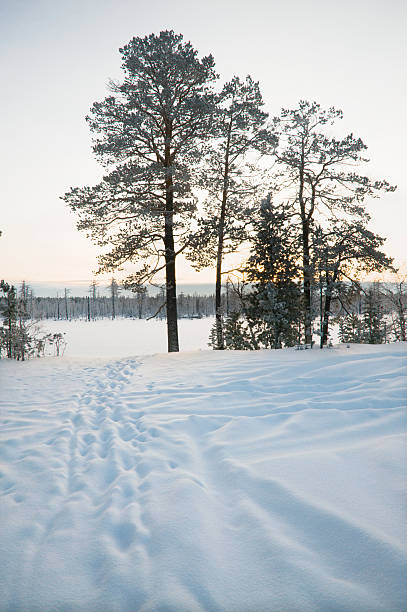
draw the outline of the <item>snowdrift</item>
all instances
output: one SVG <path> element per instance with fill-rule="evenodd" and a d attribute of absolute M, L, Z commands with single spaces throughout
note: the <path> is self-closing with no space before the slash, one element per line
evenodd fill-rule
<path fill-rule="evenodd" d="M 407 599 L 406 444 L 406 345 L 354 346 L 321 351 L 197 352 L 106 360 L 64 358 L 22 363 L 0 362 L 1 392 L 0 501 L 0 609 L 7 611 L 106 611 L 339 612 L 405 612 Z"/>

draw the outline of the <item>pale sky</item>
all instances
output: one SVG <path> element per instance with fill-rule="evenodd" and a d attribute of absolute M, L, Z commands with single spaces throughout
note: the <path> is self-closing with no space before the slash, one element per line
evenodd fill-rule
<path fill-rule="evenodd" d="M 209 0 L 198 2 L 190 0 L 0 0 L 1 141 L 0 222 L 0 277 L 11 280 L 88 282 L 97 266 L 98 248 L 76 230 L 74 216 L 60 198 L 71 186 L 96 185 L 103 173 L 91 154 L 91 135 L 84 119 L 92 103 L 106 97 L 108 79 L 121 77 L 119 48 L 132 38 L 170 28 L 184 35 L 203 56 L 212 52 L 222 81 L 249 74 L 259 81 L 267 109 L 273 117 L 282 107 L 293 108 L 300 99 L 316 100 L 323 106 L 335 106 L 344 110 L 344 120 L 338 124 L 339 135 L 351 132 L 361 137 L 368 146 L 369 167 L 361 171 L 399 186 L 396 192 L 366 203 L 372 218 L 371 228 L 387 238 L 385 252 L 401 261 L 407 260 L 407 189 L 406 54 L 407 3 L 402 0 L 360 0 L 334 2 L 329 0 Z M 180 282 L 211 282 L 215 273 L 211 270 L 197 274 L 180 263 L 177 274 Z"/>

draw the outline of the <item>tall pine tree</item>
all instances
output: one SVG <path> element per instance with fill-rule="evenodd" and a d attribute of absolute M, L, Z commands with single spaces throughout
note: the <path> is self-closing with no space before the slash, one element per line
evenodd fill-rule
<path fill-rule="evenodd" d="M 342 111 L 332 108 L 324 110 L 316 102 L 300 101 L 298 107 L 291 110 L 283 109 L 280 118 L 276 120 L 280 146 L 277 155 L 277 162 L 282 167 L 288 196 L 295 206 L 300 222 L 302 271 L 303 282 L 305 343 L 312 344 L 312 286 L 314 271 L 312 264 L 312 232 L 319 215 L 323 214 L 333 218 L 358 219 L 364 213 L 363 204 L 366 197 L 375 197 L 382 191 L 395 191 L 385 180 L 374 181 L 353 171 L 355 166 L 367 161 L 363 156 L 366 146 L 361 139 L 350 134 L 340 140 L 329 134 L 326 128 L 342 118 Z"/>
<path fill-rule="evenodd" d="M 198 231 L 193 242 L 196 246 L 191 258 L 198 269 L 214 262 L 216 267 L 215 293 L 216 307 L 216 339 L 215 348 L 219 350 L 224 349 L 222 300 L 221 295 L 224 256 L 236 251 L 248 237 L 248 228 L 252 212 L 249 203 L 260 189 L 262 174 L 257 166 L 253 163 L 253 155 L 268 155 L 274 151 L 277 139 L 265 122 L 269 116 L 263 109 L 264 104 L 258 83 L 248 76 L 243 80 L 236 76 L 231 81 L 225 84 L 217 99 L 216 122 L 214 128 L 215 138 L 211 141 L 201 182 L 201 186 L 208 191 L 209 196 L 206 202 L 204 218 L 200 219 Z"/>
<path fill-rule="evenodd" d="M 123 60 L 124 80 L 110 85 L 114 95 L 94 104 L 87 120 L 95 136 L 94 152 L 109 172 L 98 186 L 72 189 L 63 198 L 79 217 L 78 229 L 85 231 L 100 246 L 112 249 L 100 257 L 100 271 L 114 271 L 129 262 L 140 263 L 137 272 L 127 278 L 127 286 L 138 285 L 165 270 L 168 351 L 179 351 L 177 317 L 176 286 L 176 255 L 186 248 L 190 220 L 195 211 L 196 203 L 191 190 L 192 172 L 199 158 L 201 144 L 211 136 L 213 109 L 213 96 L 210 89 L 211 83 L 216 77 L 212 55 L 199 59 L 191 44 L 172 31 L 163 31 L 158 35 L 152 34 L 143 38 L 134 38 L 120 50 Z"/>

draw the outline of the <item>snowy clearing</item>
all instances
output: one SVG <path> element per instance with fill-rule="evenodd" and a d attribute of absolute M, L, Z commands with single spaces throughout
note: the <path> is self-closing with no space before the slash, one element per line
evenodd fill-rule
<path fill-rule="evenodd" d="M 167 348 L 166 329 L 166 321 L 158 319 L 149 320 L 143 319 L 125 319 L 119 318 L 115 320 L 103 319 L 89 322 L 82 320 L 67 321 L 63 320 L 47 320 L 41 321 L 41 326 L 44 331 L 55 333 L 63 333 L 67 343 L 64 355 L 75 357 L 79 356 L 112 358 L 166 352 Z M 180 350 L 187 351 L 202 349 L 207 350 L 210 331 L 214 321 L 214 316 L 200 319 L 179 319 Z"/>
<path fill-rule="evenodd" d="M 1 610 L 44 612 L 172 611 L 273 612 L 405 612 L 407 598 L 406 453 L 406 344 L 356 346 L 319 351 L 196 352 L 115 359 L 47 358 L 23 363 L 1 362 L 0 528 L 1 532 L 0 592 Z"/>

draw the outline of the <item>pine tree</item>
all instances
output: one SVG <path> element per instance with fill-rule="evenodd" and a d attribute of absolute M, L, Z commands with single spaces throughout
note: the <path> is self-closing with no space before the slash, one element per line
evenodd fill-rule
<path fill-rule="evenodd" d="M 15 358 L 16 353 L 17 333 L 17 301 L 16 290 L 14 286 L 9 284 L 2 280 L 0 283 L 0 289 L 3 294 L 3 299 L 0 303 L 0 314 L 3 318 L 3 324 L 0 330 L 0 347 L 5 353 L 7 358 Z"/>
<path fill-rule="evenodd" d="M 253 222 L 254 233 L 252 239 L 252 248 L 251 255 L 243 269 L 248 289 L 245 294 L 244 286 L 234 291 L 239 294 L 241 307 L 239 311 L 232 311 L 225 323 L 226 348 L 242 348 L 256 350 L 260 348 L 279 348 L 294 345 L 298 340 L 298 323 L 301 313 L 301 292 L 298 281 L 299 271 L 298 262 L 298 240 L 295 230 L 290 223 L 292 215 L 292 208 L 290 204 L 283 204 L 278 207 L 274 206 L 270 195 L 262 201 L 257 217 Z"/>
<path fill-rule="evenodd" d="M 97 282 L 94 278 L 89 286 L 88 307 L 89 311 L 88 318 L 89 320 L 89 318 L 94 320 L 96 317 L 96 311 L 97 289 Z"/>
<path fill-rule="evenodd" d="M 192 175 L 200 156 L 202 143 L 210 137 L 214 99 L 210 89 L 211 82 L 216 78 L 212 55 L 199 60 L 191 44 L 183 42 L 183 37 L 171 31 L 163 31 L 158 35 L 152 34 L 143 38 L 134 38 L 120 50 L 123 59 L 124 81 L 110 85 L 114 94 L 93 105 L 88 122 L 96 137 L 93 151 L 109 172 L 98 186 L 73 189 L 62 198 L 79 216 L 78 228 L 85 231 L 100 247 L 108 247 L 112 250 L 100 257 L 100 271 L 113 271 L 130 262 L 139 264 L 139 270 L 127 278 L 127 287 L 141 284 L 160 272 L 165 271 L 168 351 L 179 351 L 178 336 L 176 290 L 176 256 L 186 248 L 191 217 L 195 214 L 196 202 L 192 193 Z"/>
<path fill-rule="evenodd" d="M 18 355 L 18 359 L 24 361 L 26 357 L 31 352 L 34 338 L 31 336 L 27 322 L 30 317 L 28 310 L 29 289 L 24 280 L 21 285 L 17 300 L 17 328 L 16 332 L 17 336 L 16 349 Z"/>
<path fill-rule="evenodd" d="M 275 120 L 279 137 L 280 145 L 277 155 L 277 162 L 283 169 L 285 186 L 289 189 L 288 196 L 295 205 L 300 221 L 302 270 L 304 298 L 304 320 L 305 340 L 306 344 L 312 344 L 312 286 L 314 270 L 312 263 L 312 232 L 318 212 L 336 218 L 357 218 L 363 216 L 363 201 L 367 196 L 375 197 L 381 191 L 392 191 L 396 189 L 383 180 L 373 181 L 348 169 L 366 161 L 362 154 L 367 148 L 360 138 L 355 138 L 352 133 L 340 140 L 330 136 L 324 130 L 324 126 L 329 126 L 342 117 L 342 111 L 332 108 L 324 111 L 316 102 L 300 101 L 298 108 L 291 110 L 283 109 L 280 118 Z"/>
<path fill-rule="evenodd" d="M 362 343 L 364 338 L 363 329 L 363 322 L 360 318 L 356 313 L 348 313 L 350 314 L 340 317 L 339 322 L 339 338 L 342 343 Z"/>
<path fill-rule="evenodd" d="M 217 341 L 214 347 L 219 350 L 224 348 L 223 328 L 222 287 L 223 260 L 225 255 L 236 251 L 248 237 L 247 230 L 252 211 L 249 202 L 258 188 L 262 177 L 258 167 L 254 166 L 251 159 L 254 153 L 262 155 L 273 153 L 276 143 L 276 138 L 266 124 L 268 114 L 262 109 L 264 105 L 258 84 L 248 75 L 244 81 L 235 76 L 231 81 L 225 84 L 217 100 L 218 109 L 216 114 L 215 135 L 207 159 L 200 186 L 208 190 L 209 198 L 206 202 L 204 218 L 200 219 L 199 229 L 192 242 L 196 247 L 192 254 L 195 267 L 199 269 L 215 261 L 216 268 L 215 292 Z"/>
<path fill-rule="evenodd" d="M 143 316 L 143 311 L 147 294 L 147 289 L 145 286 L 141 285 L 140 285 L 133 286 L 132 291 L 135 294 L 137 306 L 137 315 L 140 320 Z"/>
<path fill-rule="evenodd" d="M 111 280 L 110 287 L 109 285 L 111 299 L 112 309 L 112 317 L 111 315 L 112 320 L 115 320 L 116 316 L 116 307 L 118 296 L 119 289 L 117 281 L 113 277 Z"/>
<path fill-rule="evenodd" d="M 34 355 L 39 356 L 43 355 L 47 344 L 52 344 L 55 336 L 59 334 L 49 335 L 41 335 L 41 331 L 36 322 L 31 316 L 28 309 L 28 300 L 32 296 L 32 292 L 27 285 L 23 282 L 18 293 L 14 286 L 7 283 L 2 280 L 0 283 L 0 291 L 4 294 L 0 301 L 0 314 L 3 318 L 3 324 L 0 328 L 0 357 L 3 353 L 7 358 L 24 361 Z"/>
<path fill-rule="evenodd" d="M 269 195 L 261 204 L 258 218 L 254 223 L 254 233 L 252 252 L 244 269 L 247 281 L 252 284 L 252 290 L 248 295 L 245 312 L 248 323 L 261 346 L 278 349 L 283 345 L 291 346 L 297 342 L 298 319 L 301 312 L 301 294 L 298 282 L 299 275 L 298 256 L 298 238 L 291 222 L 293 211 L 292 206 L 288 203 L 275 206 Z"/>
<path fill-rule="evenodd" d="M 247 329 L 247 324 L 239 311 L 233 311 L 225 318 L 224 333 L 225 348 L 232 350 L 253 350 L 259 347 L 253 345 L 253 338 L 250 337 L 250 330 Z M 216 323 L 215 323 L 213 343 L 217 343 L 217 332 Z"/>
<path fill-rule="evenodd" d="M 376 286 L 366 291 L 364 299 L 363 311 L 363 339 L 364 343 L 373 344 L 381 344 L 385 342 L 386 338 L 386 324 L 384 318 L 383 306 L 381 302 L 381 298 Z"/>
<path fill-rule="evenodd" d="M 407 282 L 406 284 L 407 274 L 403 273 L 398 270 L 395 271 L 391 280 L 385 283 L 381 283 L 381 291 L 383 296 L 384 296 L 389 309 L 392 314 L 392 332 L 396 341 L 407 341 Z"/>
<path fill-rule="evenodd" d="M 317 226 L 313 234 L 314 265 L 319 271 L 319 275 L 321 290 L 324 294 L 323 306 L 321 314 L 322 321 L 320 347 L 327 345 L 332 302 L 337 295 L 341 293 L 344 279 L 351 280 L 362 273 L 380 272 L 386 270 L 392 270 L 392 259 L 388 257 L 379 249 L 383 244 L 385 239 L 370 231 L 366 226 L 370 216 L 364 213 L 359 215 L 358 219 L 352 221 L 332 219 L 328 221 L 328 229 Z"/>
<path fill-rule="evenodd" d="M 69 313 L 68 302 L 68 298 L 70 291 L 70 290 L 65 288 L 64 291 L 64 300 L 65 318 L 67 320 L 69 320 Z"/>

